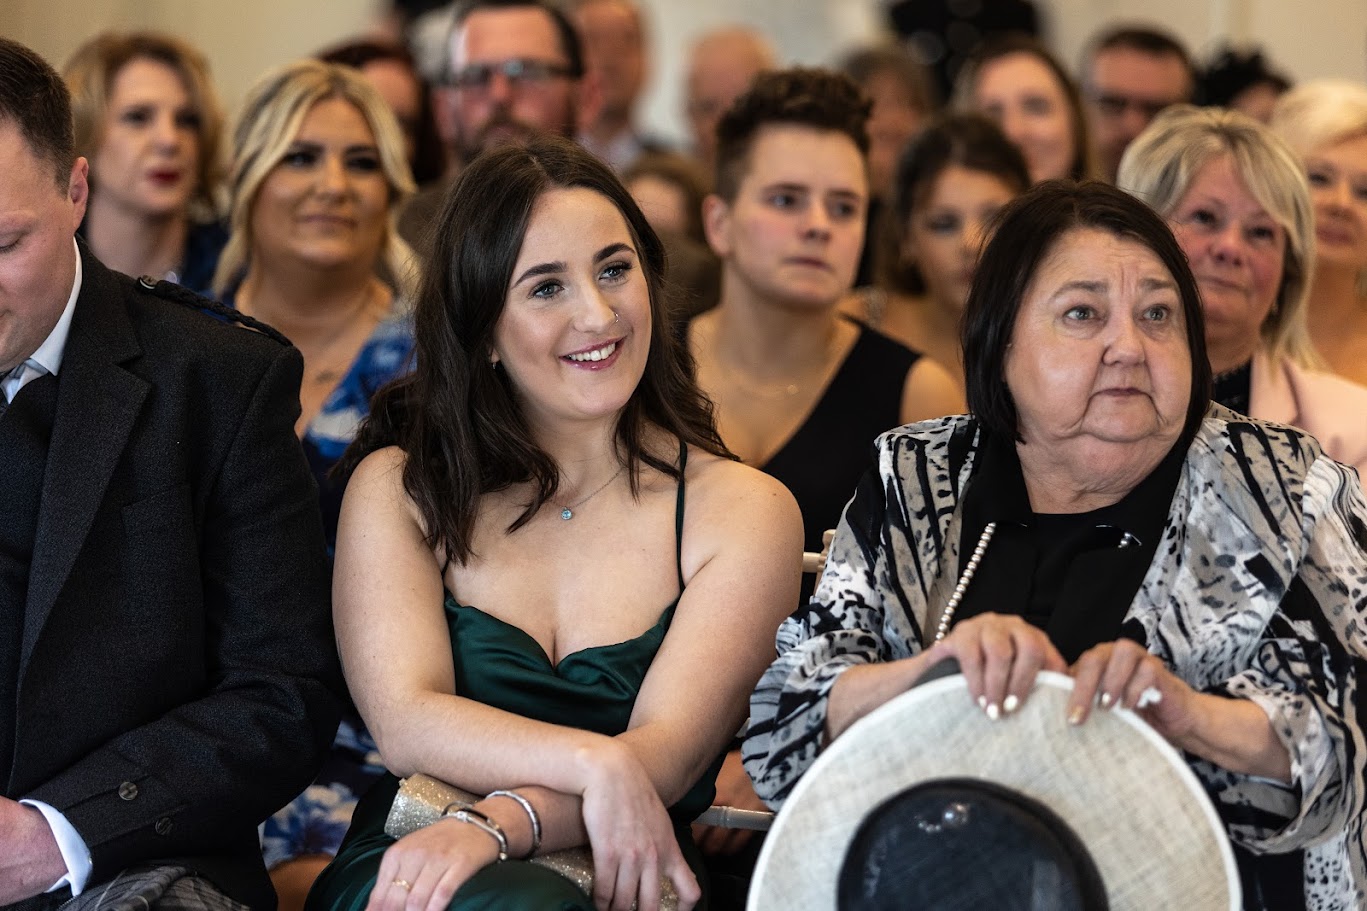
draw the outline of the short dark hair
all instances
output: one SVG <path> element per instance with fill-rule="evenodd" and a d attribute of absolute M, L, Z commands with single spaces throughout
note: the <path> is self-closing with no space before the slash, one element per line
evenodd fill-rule
<path fill-rule="evenodd" d="M 14 41 L 0 37 L 0 122 L 13 123 L 35 157 L 50 164 L 59 189 L 66 189 L 75 160 L 74 128 L 69 90 L 58 72 L 34 51 Z"/>
<path fill-rule="evenodd" d="M 1192 369 L 1191 394 L 1184 431 L 1184 440 L 1195 433 L 1209 404 L 1212 385 L 1199 292 L 1185 255 L 1165 221 L 1151 209 L 1131 195 L 1099 181 L 1076 182 L 1057 180 L 1043 182 L 1012 202 L 1000 214 L 994 234 L 984 250 L 967 300 L 962 336 L 967 404 L 986 432 L 1008 440 L 1020 440 L 1017 411 L 1004 377 L 1004 363 L 1024 297 L 1040 265 L 1068 231 L 1081 228 L 1100 229 L 1140 244 L 1152 251 L 1173 277 L 1181 300 Z"/>
<path fill-rule="evenodd" d="M 451 23 L 451 34 L 463 26 L 467 18 L 475 12 L 486 10 L 498 10 L 530 7 L 544 11 L 551 19 L 558 36 L 570 78 L 577 80 L 583 77 L 585 70 L 582 44 L 577 31 L 563 10 L 558 6 L 542 0 L 459 0 L 454 8 Z M 449 58 L 446 65 L 449 71 L 450 63 Z"/>
<path fill-rule="evenodd" d="M 926 289 L 924 278 L 915 263 L 906 261 L 901 254 L 907 237 L 907 226 L 914 212 L 923 206 L 936 180 L 951 165 L 989 174 L 1008 185 L 1018 194 L 1029 188 L 1031 182 L 1027 164 L 1019 148 L 1006 137 L 995 123 L 984 115 L 973 113 L 950 113 L 934 120 L 908 144 L 898 162 L 889 219 L 880 236 L 878 252 L 879 278 L 884 285 L 907 294 L 922 294 Z"/>
<path fill-rule="evenodd" d="M 872 104 L 849 77 L 832 71 L 809 68 L 793 68 L 759 74 L 748 91 L 737 99 L 718 123 L 715 192 L 728 202 L 733 201 L 748 164 L 748 157 L 756 136 L 763 127 L 777 124 L 802 126 L 844 134 L 856 145 L 862 156 L 868 156 L 869 140 L 866 125 Z"/>
<path fill-rule="evenodd" d="M 634 495 L 638 490 L 641 463 L 678 478 L 677 451 L 654 452 L 648 444 L 649 429 L 655 426 L 684 443 L 732 459 L 716 430 L 711 406 L 694 381 L 692 357 L 670 325 L 664 290 L 665 252 L 662 244 L 620 181 L 605 164 L 577 144 L 557 136 L 539 136 L 524 145 L 511 143 L 482 153 L 464 169 L 449 194 L 433 234 L 434 248 L 415 307 L 416 365 L 414 372 L 383 387 L 373 398 L 371 412 L 336 471 L 344 478 L 370 451 L 397 444 L 407 455 L 403 484 L 422 515 L 431 546 L 444 548 L 448 559 L 462 563 L 472 555 L 471 540 L 480 496 L 518 483 L 531 482 L 532 500 L 508 530 L 524 525 L 557 491 L 560 476 L 554 460 L 535 442 L 505 370 L 490 367 L 494 335 L 536 200 L 556 188 L 586 188 L 604 196 L 621 212 L 636 243 L 649 294 L 652 326 L 644 374 L 619 418 L 616 436 Z"/>
<path fill-rule="evenodd" d="M 1118 49 L 1129 49 L 1155 56 L 1173 56 L 1179 59 L 1189 76 L 1189 93 L 1195 90 L 1197 79 L 1196 67 L 1186 47 L 1173 35 L 1151 27 L 1132 25 L 1120 25 L 1099 33 L 1090 44 L 1086 59 L 1090 62 L 1102 51 Z M 1084 82 L 1089 74 L 1083 73 Z"/>
<path fill-rule="evenodd" d="M 1194 100 L 1198 104 L 1206 106 L 1227 107 L 1242 93 L 1258 85 L 1266 85 L 1279 96 L 1293 86 L 1290 78 L 1271 67 L 1260 50 L 1254 49 L 1243 51 L 1230 47 L 1224 47 L 1205 68 L 1200 77 Z"/>

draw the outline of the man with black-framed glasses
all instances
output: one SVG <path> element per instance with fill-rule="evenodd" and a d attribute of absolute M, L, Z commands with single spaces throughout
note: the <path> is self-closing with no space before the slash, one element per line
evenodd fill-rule
<path fill-rule="evenodd" d="M 580 40 L 563 11 L 541 0 L 464 0 L 453 9 L 443 76 L 433 95 L 438 126 L 452 153 L 452 175 L 413 198 L 401 216 L 400 233 L 421 251 L 421 239 L 436 216 L 455 173 L 487 147 L 510 141 L 522 141 L 543 131 L 569 137 L 575 134 L 584 66 Z"/>
<path fill-rule="evenodd" d="M 1123 26 L 1107 30 L 1095 38 L 1085 59 L 1081 81 L 1087 111 L 1104 178 L 1113 183 L 1123 152 L 1161 110 L 1173 104 L 1190 101 L 1195 83 L 1193 63 L 1185 47 L 1171 35 L 1148 27 Z"/>

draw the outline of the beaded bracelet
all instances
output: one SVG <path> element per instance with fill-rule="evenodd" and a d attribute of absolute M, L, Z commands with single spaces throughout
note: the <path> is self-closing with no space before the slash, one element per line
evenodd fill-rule
<path fill-rule="evenodd" d="M 464 807 L 454 803 L 449 805 L 443 810 L 442 818 L 448 818 L 473 825 L 494 838 L 498 845 L 499 851 L 497 860 L 501 862 L 507 860 L 509 855 L 509 843 L 506 835 L 499 824 L 482 812 L 471 807 Z"/>
<path fill-rule="evenodd" d="M 486 799 L 497 797 L 505 797 L 516 801 L 528 815 L 531 824 L 532 840 L 531 847 L 522 859 L 528 859 L 534 856 L 540 847 L 542 840 L 542 831 L 541 822 L 535 809 L 529 800 L 523 796 L 511 790 L 495 790 L 486 795 Z"/>

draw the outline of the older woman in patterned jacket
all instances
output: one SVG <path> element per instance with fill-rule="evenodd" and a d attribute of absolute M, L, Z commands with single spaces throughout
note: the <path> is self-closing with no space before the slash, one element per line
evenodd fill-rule
<path fill-rule="evenodd" d="M 992 719 L 1018 710 L 1040 669 L 1067 670 L 1077 679 L 1067 720 L 1084 724 L 1094 705 L 1135 707 L 1150 688 L 1141 715 L 1190 759 L 1228 825 L 1250 909 L 1352 909 L 1367 906 L 1367 861 L 1363 852 L 1364 744 L 1356 691 L 1367 667 L 1367 506 L 1353 471 L 1326 457 L 1314 439 L 1292 428 L 1248 419 L 1213 404 L 1198 291 L 1184 256 L 1162 219 L 1132 197 L 1100 184 L 1048 183 L 1011 204 L 984 254 L 967 309 L 964 337 L 968 398 L 973 414 L 903 427 L 878 439 L 878 472 L 865 478 L 841 522 L 821 584 L 809 607 L 783 624 L 778 657 L 756 690 L 743 758 L 760 796 L 776 807 L 828 742 L 946 658 L 958 660 L 977 704 Z"/>

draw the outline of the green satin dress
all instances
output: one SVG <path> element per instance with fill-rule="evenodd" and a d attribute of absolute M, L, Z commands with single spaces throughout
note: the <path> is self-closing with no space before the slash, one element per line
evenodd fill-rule
<path fill-rule="evenodd" d="M 667 632 L 677 603 L 668 605 L 655 625 L 633 640 L 576 651 L 553 664 L 537 641 L 520 629 L 471 606 L 458 604 L 449 594 L 444 602 L 454 656 L 456 691 L 466 697 L 532 719 L 589 730 L 612 737 L 626 730 L 640 685 Z M 323 871 L 309 895 L 305 911 L 362 911 L 374 884 L 383 853 L 395 841 L 382 831 L 399 783 L 388 774 L 358 803 L 349 832 L 334 861 Z M 448 907 L 454 911 L 594 911 L 591 899 L 570 881 L 547 869 L 527 862 L 512 860 L 485 867 L 459 889 Z M 690 837 L 688 823 L 711 804 L 720 759 L 670 811 L 683 852 L 707 892 L 700 856 Z M 676 541 L 681 538 L 685 486 L 680 479 L 676 505 Z"/>

